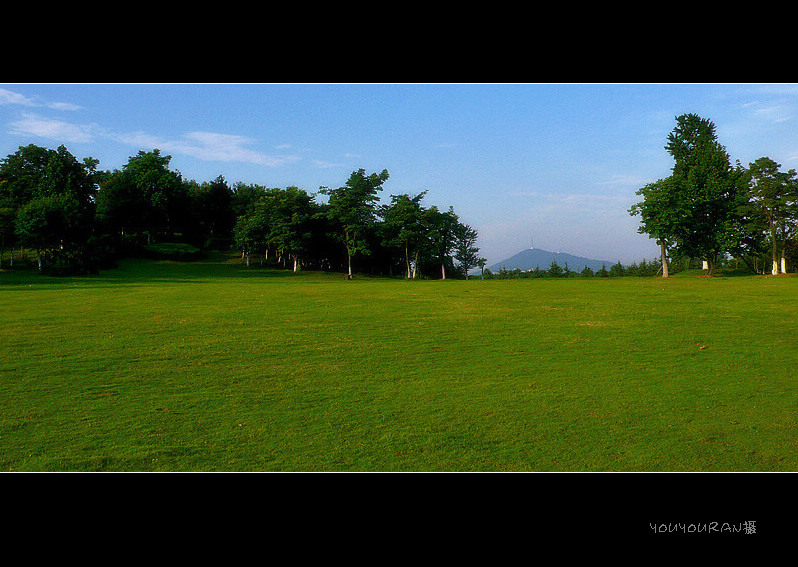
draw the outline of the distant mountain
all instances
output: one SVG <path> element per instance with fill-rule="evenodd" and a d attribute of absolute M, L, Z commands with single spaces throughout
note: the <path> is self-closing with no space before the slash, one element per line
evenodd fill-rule
<path fill-rule="evenodd" d="M 519 269 L 523 271 L 533 270 L 536 266 L 546 271 L 554 260 L 563 269 L 567 262 L 569 270 L 579 272 L 587 265 L 594 271 L 600 270 L 604 265 L 608 269 L 617 262 L 590 259 L 563 253 L 555 253 L 540 249 L 534 249 L 530 248 L 522 251 L 502 261 L 487 267 L 493 272 L 497 272 L 503 267 L 509 270 Z"/>

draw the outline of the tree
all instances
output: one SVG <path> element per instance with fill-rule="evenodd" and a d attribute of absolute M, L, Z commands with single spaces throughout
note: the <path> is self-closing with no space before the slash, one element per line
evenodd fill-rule
<path fill-rule="evenodd" d="M 317 211 L 313 197 L 301 189 L 292 186 L 284 190 L 278 190 L 258 202 L 268 206 L 269 228 L 267 238 L 267 242 L 273 245 L 281 255 L 286 255 L 293 260 L 293 271 L 297 272 L 303 258 L 309 251 L 309 245 L 312 235 L 310 223 Z"/>
<path fill-rule="evenodd" d="M 678 234 L 682 228 L 681 224 L 683 220 L 679 213 L 682 207 L 679 201 L 681 196 L 680 187 L 671 176 L 670 177 L 648 184 L 635 193 L 643 197 L 642 201 L 635 204 L 628 210 L 632 216 L 640 215 L 642 221 L 637 231 L 642 234 L 647 234 L 660 245 L 662 270 L 662 278 L 669 277 L 667 250 L 676 243 Z"/>
<path fill-rule="evenodd" d="M 447 212 L 440 212 L 437 207 L 433 206 L 425 211 L 425 221 L 429 229 L 429 241 L 434 254 L 437 258 L 440 264 L 441 268 L 442 279 L 446 279 L 446 264 L 450 257 L 455 245 L 457 231 L 459 224 L 458 217 L 451 206 Z"/>
<path fill-rule="evenodd" d="M 609 277 L 620 277 L 624 275 L 624 267 L 619 260 L 616 264 L 612 265 L 609 271 Z"/>
<path fill-rule="evenodd" d="M 233 215 L 232 204 L 233 192 L 222 175 L 220 175 L 211 182 L 199 183 L 192 181 L 186 183 L 191 210 L 191 219 L 184 228 L 184 233 L 191 233 L 198 246 L 218 247 L 220 242 L 224 242 L 228 245 L 235 219 Z"/>
<path fill-rule="evenodd" d="M 242 251 L 242 258 L 246 258 L 246 265 L 250 266 L 250 254 L 257 250 L 258 245 L 263 243 L 264 239 L 254 215 L 248 214 L 243 214 L 237 218 L 233 234 L 235 246 Z"/>
<path fill-rule="evenodd" d="M 693 114 L 685 114 L 676 118 L 677 125 L 670 134 L 665 148 L 675 160 L 671 176 L 642 188 L 637 192 L 645 198 L 629 210 L 630 214 L 642 216 L 640 231 L 653 237 L 660 243 L 663 266 L 663 276 L 667 277 L 666 247 L 672 246 L 683 256 L 700 257 L 707 260 L 711 276 L 720 255 L 734 247 L 732 224 L 737 192 L 743 185 L 744 173 L 741 167 L 733 168 L 724 147 L 718 143 L 713 122 Z"/>
<path fill-rule="evenodd" d="M 189 217 L 190 211 L 188 191 L 179 173 L 169 169 L 170 155 L 161 155 L 159 148 L 149 152 L 139 151 L 136 156 L 131 157 L 123 169 L 109 173 L 103 181 L 98 197 L 98 204 L 101 216 L 106 223 L 111 223 L 117 233 L 138 232 L 145 233 L 149 243 L 164 237 L 171 238 L 175 232 L 182 231 Z"/>
<path fill-rule="evenodd" d="M 330 196 L 324 213 L 338 226 L 334 236 L 346 247 L 348 262 L 348 278 L 353 277 L 352 270 L 352 257 L 358 254 L 363 254 L 367 255 L 371 253 L 367 237 L 367 231 L 374 225 L 376 218 L 376 204 L 378 200 L 377 194 L 382 188 L 383 183 L 389 178 L 388 170 L 383 170 L 380 174 L 374 173 L 367 176 L 364 169 L 359 169 L 351 174 L 344 186 L 334 189 L 322 187 L 318 193 Z"/>
<path fill-rule="evenodd" d="M 231 205 L 232 211 L 234 218 L 247 214 L 252 204 L 267 193 L 267 188 L 254 184 L 245 184 L 241 182 L 236 182 L 233 186 L 232 190 Z"/>
<path fill-rule="evenodd" d="M 55 151 L 29 144 L 0 162 L 0 206 L 4 211 L 3 231 L 7 238 L 10 231 L 9 218 L 13 218 L 14 236 L 10 240 L 18 240 L 21 244 L 37 249 L 40 271 L 44 266 L 44 260 L 59 260 L 63 273 L 86 269 L 89 256 L 87 249 L 92 232 L 95 214 L 95 197 L 97 190 L 97 159 L 86 158 L 80 163 L 62 144 Z"/>
<path fill-rule="evenodd" d="M 380 212 L 382 217 L 386 235 L 383 240 L 383 245 L 396 247 L 403 250 L 407 279 L 416 278 L 420 249 L 426 234 L 426 227 L 424 223 L 424 207 L 420 204 L 427 192 L 425 191 L 413 197 L 407 194 L 391 195 L 391 204 L 381 207 Z M 410 257 L 415 258 L 412 263 Z"/>
<path fill-rule="evenodd" d="M 62 251 L 70 252 L 71 245 L 75 243 L 82 228 L 80 221 L 81 217 L 79 203 L 70 195 L 63 194 L 36 198 L 30 201 L 19 210 L 16 221 L 16 230 L 22 244 L 37 251 L 38 267 L 41 272 L 43 265 L 47 260 L 52 259 Z"/>
<path fill-rule="evenodd" d="M 455 258 L 460 262 L 460 267 L 468 280 L 468 272 L 472 267 L 476 267 L 480 259 L 478 254 L 480 249 L 476 246 L 478 235 L 477 231 L 467 224 L 458 224 L 455 233 Z"/>
<path fill-rule="evenodd" d="M 4 207 L 0 206 L 0 268 L 2 268 L 2 257 L 5 251 L 7 245 L 10 245 L 12 250 L 11 261 L 13 267 L 13 247 L 16 242 L 16 215 L 14 210 L 10 207 Z"/>
<path fill-rule="evenodd" d="M 780 165 L 768 157 L 762 157 L 749 164 L 750 184 L 746 192 L 748 206 L 743 208 L 743 214 L 751 221 L 748 225 L 765 233 L 770 237 L 772 265 L 771 273 L 776 276 L 780 270 L 780 258 L 782 272 L 786 272 L 784 257 L 785 244 L 789 236 L 791 226 L 796 216 L 796 206 L 798 206 L 798 181 L 796 177 L 796 171 L 792 169 L 785 173 L 780 171 Z"/>
<path fill-rule="evenodd" d="M 38 195 L 39 188 L 46 173 L 47 164 L 50 158 L 51 150 L 31 144 L 20 148 L 16 152 L 8 156 L 0 162 L 0 205 L 13 209 L 15 217 L 20 208 Z"/>
<path fill-rule="evenodd" d="M 713 123 L 694 114 L 685 114 L 677 117 L 677 125 L 669 135 L 666 149 L 675 159 L 672 176 L 680 191 L 679 207 L 678 212 L 683 220 L 677 235 L 677 246 L 683 255 L 704 258 L 708 264 L 708 275 L 712 275 L 720 255 L 728 250 L 733 244 L 729 237 L 732 233 L 730 229 L 737 192 L 744 177 L 742 168 L 732 169 L 729 156 L 723 146 L 718 142 Z"/>
<path fill-rule="evenodd" d="M 481 272 L 481 279 L 484 279 L 485 275 L 485 266 L 487 262 L 487 258 L 481 257 L 477 259 L 477 264 L 480 268 Z M 490 274 L 489 270 L 488 271 Z"/>

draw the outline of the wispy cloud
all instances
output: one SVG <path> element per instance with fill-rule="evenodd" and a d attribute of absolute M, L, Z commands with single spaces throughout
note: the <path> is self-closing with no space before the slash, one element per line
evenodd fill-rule
<path fill-rule="evenodd" d="M 9 133 L 16 135 L 30 135 L 57 140 L 64 143 L 84 143 L 94 141 L 101 132 L 100 128 L 93 124 L 73 124 L 68 122 L 42 117 L 34 114 L 24 113 L 22 118 L 9 124 L 10 128 Z"/>
<path fill-rule="evenodd" d="M 5 89 L 0 88 L 0 105 L 19 105 L 29 107 L 44 107 L 64 111 L 75 111 L 84 108 L 75 104 L 64 102 L 59 102 L 43 101 L 36 97 L 27 97 L 21 94 Z"/>
<path fill-rule="evenodd" d="M 295 155 L 270 155 L 246 147 L 256 142 L 251 138 L 243 136 L 197 131 L 184 134 L 180 139 L 165 139 L 142 132 L 115 134 L 108 133 L 106 136 L 124 144 L 141 148 L 158 148 L 166 152 L 190 156 L 205 161 L 236 162 L 250 163 L 272 167 L 277 167 L 298 161 L 299 157 Z"/>
<path fill-rule="evenodd" d="M 642 187 L 654 180 L 638 176 L 627 174 L 615 174 L 605 181 L 596 181 L 595 185 L 623 188 L 635 187 L 636 188 Z"/>
<path fill-rule="evenodd" d="M 16 135 L 31 135 L 54 140 L 63 143 L 87 143 L 102 140 L 110 140 L 141 149 L 157 148 L 169 153 L 189 156 L 205 161 L 238 162 L 277 167 L 297 162 L 300 158 L 296 155 L 273 155 L 260 152 L 250 148 L 256 141 L 244 136 L 197 131 L 187 133 L 178 138 L 169 139 L 156 136 L 140 131 L 120 133 L 111 131 L 94 124 L 77 124 L 26 113 L 21 119 L 10 123 L 9 133 Z"/>
<path fill-rule="evenodd" d="M 795 116 L 795 106 L 784 101 L 763 102 L 755 101 L 743 105 L 744 108 L 755 117 L 767 123 L 777 124 L 792 120 Z"/>
<path fill-rule="evenodd" d="M 343 167 L 344 164 L 328 162 L 316 159 L 314 159 L 313 162 L 314 165 L 319 168 L 330 168 Z"/>

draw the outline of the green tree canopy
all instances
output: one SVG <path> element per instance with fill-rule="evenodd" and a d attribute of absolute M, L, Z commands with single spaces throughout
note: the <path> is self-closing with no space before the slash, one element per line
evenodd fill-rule
<path fill-rule="evenodd" d="M 714 123 L 695 114 L 685 114 L 676 118 L 676 126 L 670 134 L 665 148 L 675 160 L 671 177 L 648 185 L 637 192 L 645 198 L 629 210 L 632 215 L 640 214 L 643 219 L 640 230 L 658 240 L 662 245 L 663 269 L 667 268 L 665 261 L 665 245 L 670 244 L 683 256 L 704 258 L 709 264 L 711 275 L 719 256 L 734 246 L 732 225 L 738 192 L 744 184 L 745 175 L 741 167 L 732 167 L 727 150 L 718 142 Z"/>
<path fill-rule="evenodd" d="M 345 185 L 336 189 L 321 188 L 319 193 L 330 196 L 325 210 L 328 217 L 337 226 L 336 237 L 346 248 L 348 259 L 348 275 L 352 278 L 352 257 L 358 254 L 370 254 L 370 250 L 367 233 L 376 221 L 376 205 L 379 199 L 378 192 L 382 190 L 382 186 L 389 177 L 388 171 L 366 175 L 364 169 L 359 169 L 351 174 Z"/>
<path fill-rule="evenodd" d="M 427 192 L 425 191 L 413 197 L 407 194 L 391 195 L 391 204 L 381 207 L 380 212 L 385 227 L 383 244 L 401 249 L 404 255 L 406 271 L 406 277 L 409 279 L 414 276 L 418 269 L 411 271 L 411 257 L 414 258 L 415 266 L 418 266 L 418 257 L 426 235 L 427 228 L 424 222 L 424 207 L 420 204 Z"/>

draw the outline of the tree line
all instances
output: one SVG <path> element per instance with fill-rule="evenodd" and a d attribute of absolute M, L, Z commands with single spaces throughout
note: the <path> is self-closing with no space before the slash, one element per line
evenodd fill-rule
<path fill-rule="evenodd" d="M 636 192 L 643 199 L 631 207 L 629 214 L 642 217 L 639 232 L 658 240 L 662 275 L 668 278 L 670 261 L 686 258 L 698 258 L 705 261 L 708 275 L 712 275 L 721 261 L 730 257 L 739 260 L 756 273 L 769 272 L 774 275 L 787 272 L 787 263 L 798 260 L 798 243 L 795 238 L 798 227 L 798 181 L 795 170 L 782 171 L 781 166 L 769 157 L 761 157 L 744 168 L 738 160 L 732 165 L 730 156 L 718 140 L 714 123 L 695 114 L 684 114 L 676 118 L 676 125 L 668 137 L 665 148 L 674 159 L 671 176 L 646 185 Z"/>
<path fill-rule="evenodd" d="M 178 171 L 170 169 L 171 156 L 160 154 L 160 150 L 140 151 L 121 168 L 106 172 L 98 169 L 99 161 L 89 157 L 79 161 L 62 145 L 54 150 L 30 144 L 0 161 L 0 268 L 4 253 L 10 250 L 8 265 L 13 266 L 15 250 L 34 250 L 39 271 L 57 275 L 94 272 L 114 266 L 117 259 L 165 249 L 176 244 L 196 250 L 240 250 L 243 263 L 268 263 L 296 270 L 301 268 L 345 272 L 350 279 L 357 272 L 418 278 L 468 277 L 468 270 L 486 263 L 477 246 L 477 230 L 462 222 L 451 206 L 446 210 L 422 204 L 427 192 L 392 195 L 388 204 L 380 204 L 379 194 L 389 177 L 387 170 L 369 175 L 362 169 L 353 172 L 343 186 L 336 188 L 321 187 L 314 195 L 297 187 L 275 188 L 239 182 L 230 185 L 221 175 L 209 182 L 186 181 Z"/>
<path fill-rule="evenodd" d="M 648 261 L 644 259 L 639 262 L 634 262 L 628 266 L 622 265 L 620 261 L 608 267 L 604 265 L 596 271 L 589 266 L 585 266 L 579 271 L 573 270 L 569 267 L 567 262 L 561 267 L 554 259 L 547 269 L 539 266 L 529 270 L 521 270 L 517 268 L 510 270 L 504 267 L 494 272 L 488 269 L 484 270 L 483 277 L 491 279 L 529 279 L 540 278 L 611 277 L 632 276 L 645 277 L 658 275 L 660 268 L 658 260 Z"/>

